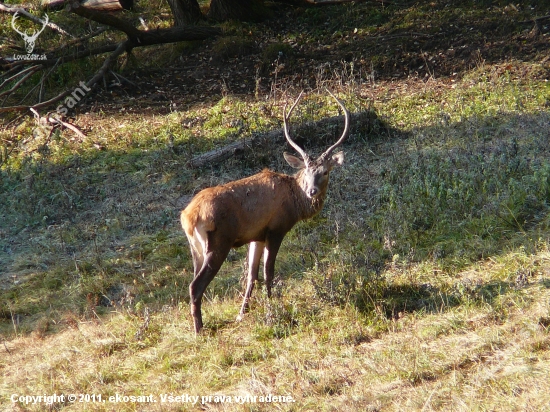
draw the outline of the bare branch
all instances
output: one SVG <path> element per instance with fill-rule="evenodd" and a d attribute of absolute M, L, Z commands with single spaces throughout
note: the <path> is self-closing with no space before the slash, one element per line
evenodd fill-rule
<path fill-rule="evenodd" d="M 14 91 L 38 69 L 26 69 L 12 77 L 14 70 L 32 64 L 43 69 L 61 64 L 85 57 L 111 52 L 100 69 L 85 85 L 90 88 L 103 78 L 115 61 L 122 53 L 127 52 L 136 47 L 176 42 L 180 41 L 201 40 L 222 34 L 222 30 L 216 27 L 202 26 L 189 26 L 155 30 L 140 30 L 134 27 L 132 23 L 123 20 L 106 13 L 102 13 L 82 6 L 78 1 L 71 1 L 70 5 L 73 12 L 81 16 L 109 26 L 122 31 L 127 35 L 128 39 L 117 44 L 110 44 L 80 51 L 62 56 L 56 56 L 60 51 L 74 44 L 81 44 L 87 39 L 95 36 L 107 29 L 100 29 L 80 39 L 76 39 L 48 54 L 46 60 L 36 61 L 13 61 L 8 64 L 6 59 L 0 59 L 0 69 L 8 71 L 11 80 L 25 74 L 12 89 L 0 95 L 9 95 Z M 32 105 L 21 105 L 0 108 L 0 113 L 11 111 L 24 111 L 31 108 L 38 109 L 57 103 L 70 94 L 72 90 L 67 90 L 46 101 Z M 20 9 L 6 6 L 0 3 L 0 10 L 14 12 Z M 5 80 L 2 85 L 6 84 Z"/>
<path fill-rule="evenodd" d="M 222 34 L 221 29 L 215 27 L 203 26 L 192 26 L 174 27 L 166 29 L 148 30 L 140 30 L 134 27 L 131 23 L 108 14 L 99 12 L 82 6 L 74 0 L 71 4 L 71 10 L 76 14 L 89 19 L 123 31 L 132 43 L 131 47 L 135 47 L 176 42 L 184 40 L 190 41 L 193 40 L 201 40 L 218 35 Z"/>
<path fill-rule="evenodd" d="M 550 15 L 540 17 L 531 19 L 519 22 L 520 24 L 524 24 L 535 23 L 550 19 Z"/>
<path fill-rule="evenodd" d="M 33 15 L 23 8 L 5 5 L 2 3 L 0 3 L 0 11 L 9 13 L 13 14 L 18 13 L 23 15 L 28 18 L 34 22 L 40 24 L 44 24 L 43 20 Z M 47 22 L 46 26 L 66 36 L 73 37 L 73 36 L 54 23 L 50 22 Z"/>
<path fill-rule="evenodd" d="M 116 49 L 104 62 L 102 66 L 94 76 L 86 84 L 87 88 L 92 88 L 105 74 L 110 68 L 117 58 L 123 53 L 130 50 L 130 40 L 125 40 L 127 41 L 122 42 L 118 45 Z"/>
<path fill-rule="evenodd" d="M 75 126 L 72 124 L 64 121 L 54 116 L 49 116 L 48 115 L 47 120 L 49 123 L 58 124 L 63 126 L 73 131 L 76 135 L 82 139 L 85 139 L 87 136 Z"/>
<path fill-rule="evenodd" d="M 0 97 L 3 96 L 8 95 L 12 93 L 18 89 L 25 81 L 26 80 L 38 71 L 39 71 L 39 66 L 35 66 L 27 73 L 18 81 L 15 84 L 12 88 L 4 92 L 0 93 Z M 2 85 L 5 83 L 3 81 Z M 15 77 L 17 76 L 12 76 Z"/>
<path fill-rule="evenodd" d="M 129 10 L 133 7 L 133 0 L 82 0 L 82 5 L 88 8 L 93 8 L 97 10 L 112 12 L 113 11 L 118 11 L 126 9 Z M 56 10 L 63 9 L 65 6 L 66 0 L 41 0 L 41 8 L 46 9 Z"/>
<path fill-rule="evenodd" d="M 188 166 L 196 168 L 219 163 L 231 157 L 238 157 L 253 148 L 262 147 L 272 144 L 281 145 L 285 140 L 284 129 L 277 129 L 264 133 L 258 133 L 231 143 L 227 145 L 196 156 L 189 160 Z M 376 121 L 376 116 L 374 112 L 368 111 L 350 114 L 350 123 L 354 125 L 351 128 L 353 133 L 366 133 Z M 297 127 L 298 134 L 313 127 L 317 129 L 325 129 L 338 126 L 342 121 L 346 121 L 346 115 L 334 116 L 336 117 L 325 118 L 317 122 L 306 123 Z"/>
<path fill-rule="evenodd" d="M 35 65 L 27 68 L 4 80 L 0 85 L 0 89 L 7 83 L 19 76 L 23 75 L 24 74 L 29 71 L 33 70 L 40 67 L 39 65 Z"/>
<path fill-rule="evenodd" d="M 85 83 L 86 87 L 91 88 L 104 76 L 116 59 L 123 53 L 129 49 L 129 40 L 126 40 L 118 45 L 116 49 L 104 62 L 102 66 L 94 76 L 89 81 Z M 60 101 L 70 94 L 73 90 L 67 90 L 47 101 L 30 106 L 23 105 L 7 107 L 0 107 L 0 113 L 14 111 L 23 111 L 33 109 L 37 110 L 54 104 Z"/>
<path fill-rule="evenodd" d="M 131 39 L 136 43 L 139 36 L 140 31 L 130 23 L 122 19 L 120 19 L 110 14 L 84 7 L 77 1 L 72 1 L 70 4 L 70 11 L 76 14 L 89 19 L 118 29 L 122 31 Z"/>
<path fill-rule="evenodd" d="M 55 57 L 48 59 L 39 61 L 39 65 L 43 67 L 43 68 L 53 66 L 60 63 L 65 63 L 80 59 L 81 58 L 97 55 L 115 51 L 119 44 L 107 44 L 109 45 L 100 46 L 92 49 L 88 49 L 82 50 L 76 53 L 59 57 Z M 4 66 L 4 68 L 8 68 L 15 69 L 25 65 L 25 61 L 17 61 L 15 62 Z M 34 60 L 32 63 L 36 63 Z"/>
<path fill-rule="evenodd" d="M 79 45 L 87 40 L 88 40 L 97 36 L 108 30 L 107 28 L 103 27 L 102 27 L 85 36 L 69 41 L 66 43 L 62 45 L 57 49 L 52 51 L 51 54 L 54 54 L 72 46 Z"/>

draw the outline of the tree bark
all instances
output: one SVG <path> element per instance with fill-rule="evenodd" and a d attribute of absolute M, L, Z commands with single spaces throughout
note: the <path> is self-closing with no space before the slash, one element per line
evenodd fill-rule
<path fill-rule="evenodd" d="M 203 16 L 198 3 L 197 0 L 167 0 L 172 12 L 174 19 L 174 26 L 179 27 L 188 25 L 192 25 L 196 23 L 201 20 Z"/>
<path fill-rule="evenodd" d="M 89 0 L 81 2 L 82 6 L 98 10 L 105 11 L 117 11 L 125 9 L 130 10 L 133 6 L 133 0 Z M 42 0 L 41 5 L 42 9 L 47 9 L 54 10 L 63 9 L 65 6 L 66 0 Z"/>
<path fill-rule="evenodd" d="M 212 0 L 210 4 L 210 9 L 208 15 L 211 18 L 218 21 L 234 20 L 249 21 L 253 21 L 260 20 L 268 16 L 269 11 L 262 0 Z"/>
<path fill-rule="evenodd" d="M 127 35 L 131 45 L 130 48 L 137 47 L 183 41 L 201 40 L 218 35 L 222 34 L 221 28 L 205 26 L 181 27 L 143 31 L 136 28 L 130 23 L 107 13 L 101 12 L 81 6 L 77 2 L 73 2 L 72 11 L 81 16 L 123 31 Z"/>

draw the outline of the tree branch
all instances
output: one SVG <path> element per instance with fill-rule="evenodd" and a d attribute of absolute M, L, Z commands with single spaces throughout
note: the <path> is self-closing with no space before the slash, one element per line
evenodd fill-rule
<path fill-rule="evenodd" d="M 81 5 L 78 1 L 72 1 L 70 4 L 70 11 L 76 14 L 102 24 L 104 24 L 122 31 L 134 42 L 141 32 L 130 23 L 122 19 L 120 19 L 110 14 L 91 9 Z"/>
<path fill-rule="evenodd" d="M 84 7 L 77 0 L 70 1 L 70 11 L 81 16 L 122 31 L 127 35 L 128 39 L 117 44 L 111 44 L 81 51 L 63 56 L 55 56 L 55 53 L 48 53 L 46 60 L 31 62 L 42 69 L 71 61 L 88 56 L 112 52 L 98 71 L 85 85 L 90 88 L 105 75 L 115 61 L 122 53 L 130 51 L 133 47 L 138 47 L 182 41 L 201 40 L 222 34 L 222 29 L 215 27 L 204 26 L 182 27 L 175 27 L 167 29 L 149 30 L 140 30 L 134 27 L 131 23 L 108 14 Z M 73 90 L 68 90 L 48 100 L 34 105 L 22 105 L 0 108 L 0 112 L 28 110 L 30 108 L 38 109 L 57 103 L 70 94 Z M 8 64 L 6 59 L 0 59 L 0 69 L 7 70 L 11 74 L 15 69 L 29 65 L 31 61 L 13 61 Z M 12 89 L 4 94 L 10 94 L 34 73 L 34 68 L 32 73 L 25 75 Z M 85 39 L 96 35 L 102 32 L 98 30 L 83 38 L 72 41 L 70 43 L 80 43 Z M 58 52 L 68 46 L 66 45 L 56 50 Z M 13 8 L 9 8 L 0 3 L 3 8 L 13 10 Z M 15 78 L 22 74 L 17 74 L 9 79 Z M 22 71 L 27 73 L 28 68 Z"/>
<path fill-rule="evenodd" d="M 202 40 L 222 33 L 221 29 L 207 26 L 191 26 L 175 27 L 166 29 L 150 30 L 145 31 L 137 29 L 130 23 L 117 17 L 81 6 L 76 0 L 71 3 L 71 11 L 81 16 L 123 31 L 132 43 L 132 47 L 144 46 L 157 44 L 170 43 L 185 40 L 189 41 L 194 40 Z"/>
<path fill-rule="evenodd" d="M 104 62 L 102 66 L 92 78 L 87 82 L 85 84 L 87 88 L 92 88 L 105 74 L 110 67 L 120 55 L 129 49 L 129 40 L 120 43 L 115 50 Z M 60 101 L 73 92 L 73 90 L 67 90 L 47 101 L 30 106 L 23 105 L 7 107 L 0 107 L 0 113 L 12 111 L 23 111 L 31 109 L 31 108 L 37 110 L 54 104 Z"/>
<path fill-rule="evenodd" d="M 40 24 L 45 23 L 41 19 L 33 15 L 24 9 L 24 8 L 5 5 L 0 2 L 0 11 L 9 13 L 13 14 L 17 13 L 21 14 L 25 16 L 34 22 Z M 48 22 L 47 26 L 56 31 L 66 36 L 74 37 L 54 23 Z"/>
<path fill-rule="evenodd" d="M 286 142 L 282 129 L 278 129 L 265 133 L 259 133 L 231 143 L 223 147 L 209 151 L 192 158 L 187 164 L 191 167 L 201 167 L 221 162 L 232 157 L 236 157 L 241 155 L 251 148 L 275 144 L 283 146 Z M 377 120 L 376 114 L 371 111 L 351 113 L 351 134 L 368 134 Z M 306 131 L 313 128 L 324 130 L 332 126 L 339 126 L 343 121 L 345 116 L 333 116 L 335 117 L 325 118 L 317 122 L 310 122 L 298 126 L 296 132 L 298 134 L 302 133 L 312 135 Z M 319 133 L 313 133 L 317 137 Z"/>
<path fill-rule="evenodd" d="M 40 67 L 39 65 L 35 65 L 27 68 L 23 70 L 4 80 L 0 85 L 0 89 L 7 83 L 19 76 L 24 74 L 37 68 L 41 68 Z M 11 69 L 9 72 L 4 75 L 10 75 L 11 73 Z"/>
<path fill-rule="evenodd" d="M 111 66 L 120 55 L 125 52 L 130 50 L 130 40 L 125 40 L 127 41 L 122 42 L 118 45 L 116 49 L 104 62 L 102 66 L 94 76 L 86 84 L 87 88 L 92 88 L 105 74 L 109 70 Z"/>
<path fill-rule="evenodd" d="M 6 95 L 8 95 L 12 93 L 20 87 L 25 81 L 26 80 L 38 71 L 39 71 L 39 67 L 37 66 L 33 66 L 32 69 L 25 73 L 23 77 L 16 82 L 14 86 L 10 89 L 4 92 L 0 92 L 0 97 Z M 12 79 L 18 75 L 20 75 L 24 72 L 19 72 L 16 76 L 12 76 L 12 78 L 8 79 L 2 83 L 2 85 L 8 81 Z"/>

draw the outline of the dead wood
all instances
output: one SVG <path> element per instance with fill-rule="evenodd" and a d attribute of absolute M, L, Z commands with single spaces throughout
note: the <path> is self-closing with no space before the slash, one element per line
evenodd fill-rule
<path fill-rule="evenodd" d="M 128 10 L 133 7 L 133 0 L 88 0 L 81 3 L 85 7 L 108 12 L 118 11 L 126 9 Z M 57 10 L 61 9 L 65 7 L 66 0 L 42 0 L 41 5 L 42 9 L 53 10 Z"/>
<path fill-rule="evenodd" d="M 286 140 L 283 133 L 283 129 L 279 129 L 264 133 L 259 133 L 231 143 L 223 147 L 206 152 L 191 159 L 188 163 L 189 166 L 195 168 L 213 165 L 224 161 L 230 158 L 243 156 L 247 153 L 261 147 L 272 146 L 286 147 Z M 323 119 L 317 122 L 311 122 L 299 125 L 295 129 L 294 133 L 297 135 L 304 135 L 309 136 L 295 139 L 301 146 L 305 140 L 305 145 L 314 146 L 321 146 L 326 144 L 325 139 L 319 139 L 319 135 L 326 134 L 327 129 L 342 127 L 344 117 L 342 115 Z M 372 130 L 377 118 L 375 113 L 371 111 L 363 111 L 365 112 L 353 113 L 350 120 L 351 126 L 350 134 L 367 134 Z"/>
<path fill-rule="evenodd" d="M 129 45 L 129 41 L 127 40 L 118 45 L 114 51 L 104 62 L 102 66 L 90 80 L 85 83 L 86 87 L 91 89 L 105 74 L 109 70 L 111 66 L 121 54 L 128 50 Z M 55 97 L 44 102 L 29 106 L 24 105 L 7 107 L 0 107 L 0 112 L 21 111 L 29 110 L 31 108 L 36 110 L 42 108 L 55 104 L 63 99 L 74 91 L 71 89 L 61 93 Z"/>
<path fill-rule="evenodd" d="M 92 79 L 87 82 L 86 86 L 90 88 L 98 82 L 112 66 L 116 60 L 122 53 L 131 51 L 134 47 L 138 47 L 183 41 L 201 40 L 221 34 L 221 29 L 207 26 L 182 27 L 154 30 L 140 30 L 134 27 L 131 23 L 107 13 L 85 7 L 79 1 L 71 1 L 70 6 L 71 11 L 81 16 L 122 31 L 127 35 L 127 39 L 117 44 L 110 44 L 90 49 L 79 50 L 78 52 L 59 56 L 59 52 L 65 47 L 63 46 L 54 53 L 48 53 L 46 60 L 36 62 L 32 72 L 27 73 L 25 69 L 14 77 L 26 74 L 10 89 L 1 95 L 9 95 L 16 90 L 37 71 L 49 67 L 61 64 L 84 57 L 108 52 L 112 52 Z M 37 109 L 49 106 L 62 100 L 70 94 L 72 90 L 67 90 L 47 101 L 32 105 L 21 105 L 0 108 L 0 112 L 17 111 L 23 111 L 32 108 Z M 0 66 L 1 70 L 8 70 L 10 76 L 13 68 L 21 68 L 30 63 L 23 61 L 17 61 L 5 64 L 3 60 Z M 98 34 L 102 31 L 97 31 L 85 37 L 89 37 Z M 10 7 L 10 12 L 14 11 Z M 84 42 L 83 38 L 80 43 Z"/>

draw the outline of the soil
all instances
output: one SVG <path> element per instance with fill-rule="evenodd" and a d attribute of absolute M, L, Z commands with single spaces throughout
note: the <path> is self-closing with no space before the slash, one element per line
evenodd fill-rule
<path fill-rule="evenodd" d="M 111 79 L 110 85 L 97 91 L 79 109 L 80 113 L 100 111 L 111 114 L 125 111 L 166 113 L 172 110 L 215 101 L 227 93 L 245 98 L 270 96 L 274 90 L 311 89 L 333 82 L 373 83 L 422 81 L 438 79 L 445 83 L 459 79 L 469 70 L 486 65 L 494 66 L 493 70 L 512 73 L 511 77 L 550 78 L 550 2 L 542 1 L 536 6 L 522 6 L 506 5 L 501 7 L 489 5 L 476 9 L 472 6 L 470 15 L 452 7 L 453 2 L 434 1 L 393 8 L 391 17 L 376 25 L 368 24 L 364 30 L 356 27 L 365 13 L 365 19 L 378 12 L 385 17 L 380 2 L 370 6 L 349 4 L 308 9 L 277 6 L 272 19 L 259 23 L 239 26 L 226 36 L 204 42 L 191 52 L 184 53 L 164 68 L 154 70 L 149 67 L 126 70 L 123 78 Z M 410 19 L 414 7 L 423 9 L 422 18 L 417 21 Z M 426 7 L 436 16 L 432 21 L 425 20 Z M 341 15 L 347 14 L 355 18 L 343 22 Z"/>

